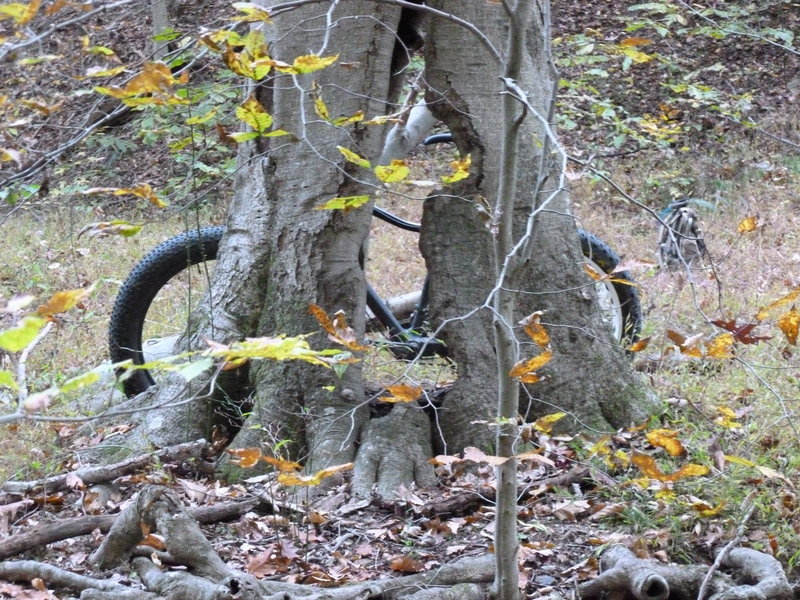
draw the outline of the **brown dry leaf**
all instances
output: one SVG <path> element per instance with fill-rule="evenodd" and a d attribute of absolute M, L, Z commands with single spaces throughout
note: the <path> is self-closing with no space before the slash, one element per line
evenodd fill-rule
<path fill-rule="evenodd" d="M 777 325 L 786 336 L 789 343 L 794 346 L 797 342 L 798 330 L 800 327 L 800 315 L 794 306 L 790 311 L 781 316 L 777 321 Z"/>
<path fill-rule="evenodd" d="M 554 461 L 546 457 L 541 454 L 541 450 L 533 450 L 516 455 L 516 458 L 521 461 L 528 460 L 541 464 L 552 467 L 556 466 Z"/>
<path fill-rule="evenodd" d="M 620 502 L 618 503 L 612 503 L 604 505 L 598 510 L 592 514 L 589 518 L 592 521 L 599 521 L 607 517 L 614 516 L 622 513 L 628 505 L 625 503 Z"/>
<path fill-rule="evenodd" d="M 637 341 L 631 345 L 628 349 L 629 352 L 635 353 L 640 352 L 647 348 L 651 340 L 651 336 L 647 336 L 649 337 L 642 338 Z"/>
<path fill-rule="evenodd" d="M 482 450 L 471 446 L 464 449 L 464 460 L 470 460 L 479 463 L 485 463 L 496 466 L 506 463 L 508 458 L 490 455 L 486 455 Z"/>
<path fill-rule="evenodd" d="M 327 334 L 329 339 L 334 342 L 342 345 L 353 351 L 362 351 L 367 349 L 366 347 L 358 344 L 353 331 L 347 324 L 346 318 L 343 311 L 337 311 L 332 320 L 321 307 L 315 304 L 310 304 L 308 310 Z"/>
<path fill-rule="evenodd" d="M 232 457 L 232 461 L 234 464 L 243 468 L 251 468 L 255 466 L 262 457 L 260 449 L 256 448 L 245 448 L 241 449 L 228 449 L 227 452 Z"/>
<path fill-rule="evenodd" d="M 385 390 L 389 393 L 389 396 L 381 397 L 377 400 L 381 402 L 390 403 L 407 403 L 416 401 L 423 394 L 423 389 L 421 386 L 417 386 L 404 384 L 400 384 L 396 385 L 390 386 Z"/>
<path fill-rule="evenodd" d="M 157 534 L 149 533 L 139 543 L 139 545 L 146 546 L 153 548 L 160 551 L 166 551 L 167 547 L 165 541 L 163 537 Z"/>
<path fill-rule="evenodd" d="M 521 320 L 519 324 L 523 327 L 523 331 L 536 343 L 541 347 L 544 348 L 548 347 L 550 340 L 549 335 L 543 325 L 541 325 L 540 320 L 543 313 L 542 311 L 537 311 Z"/>
<path fill-rule="evenodd" d="M 740 221 L 737 227 L 737 230 L 739 234 L 748 233 L 754 231 L 758 228 L 759 224 L 759 220 L 758 216 L 750 216 Z"/>
<path fill-rule="evenodd" d="M 776 310 L 793 302 L 800 296 L 800 287 L 797 287 L 786 295 L 768 306 L 760 310 L 755 317 L 757 321 L 762 321 L 770 316 L 770 314 Z"/>
<path fill-rule="evenodd" d="M 418 573 L 424 570 L 424 566 L 422 562 L 408 556 L 400 556 L 391 560 L 390 565 L 391 570 L 404 573 Z"/>
<path fill-rule="evenodd" d="M 702 352 L 698 345 L 704 334 L 697 334 L 688 338 L 679 333 L 672 330 L 667 330 L 666 333 L 667 337 L 677 346 L 682 354 L 697 358 L 702 358 Z"/>
<path fill-rule="evenodd" d="M 740 323 L 735 320 L 724 320 L 723 319 L 710 321 L 715 325 L 724 329 L 732 333 L 737 342 L 747 345 L 756 343 L 759 341 L 771 339 L 771 336 L 759 336 L 751 335 L 752 330 L 760 324 L 758 323 Z"/>
<path fill-rule="evenodd" d="M 682 444 L 677 438 L 678 432 L 672 430 L 662 429 L 657 429 L 647 433 L 646 437 L 649 443 L 654 446 L 663 448 L 672 456 L 682 456 L 686 454 L 686 451 Z"/>

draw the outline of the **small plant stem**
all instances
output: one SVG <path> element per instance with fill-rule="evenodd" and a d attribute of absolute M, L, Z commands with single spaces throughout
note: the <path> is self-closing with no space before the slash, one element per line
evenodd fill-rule
<path fill-rule="evenodd" d="M 16 367 L 16 375 L 17 383 L 19 387 L 18 392 L 18 406 L 20 410 L 28 396 L 27 375 L 27 359 L 32 351 L 46 336 L 53 327 L 53 321 L 49 321 L 42 329 L 30 344 L 23 349 L 19 356 Z"/>
<path fill-rule="evenodd" d="M 509 376 L 517 357 L 517 346 L 513 330 L 515 299 L 513 294 L 505 284 L 505 277 L 514 278 L 517 261 L 506 271 L 503 265 L 514 249 L 513 218 L 516 195 L 519 129 L 525 110 L 512 94 L 503 94 L 502 110 L 504 126 L 498 189 L 493 219 L 495 274 L 499 281 L 493 301 L 494 316 L 493 321 L 498 372 L 498 391 L 496 449 L 498 456 L 507 459 L 497 467 L 497 496 L 495 538 L 495 595 L 504 600 L 516 600 L 519 596 L 519 582 L 517 522 L 517 461 L 515 457 L 515 448 L 518 437 L 519 383 Z M 506 14 L 509 21 L 508 55 L 504 76 L 505 80 L 516 80 L 520 75 L 525 49 L 525 34 L 532 10 L 532 0 L 519 0 L 512 9 L 506 3 Z"/>

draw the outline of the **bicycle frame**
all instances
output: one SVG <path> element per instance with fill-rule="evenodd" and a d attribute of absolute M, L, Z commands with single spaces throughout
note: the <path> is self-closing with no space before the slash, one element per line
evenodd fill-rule
<path fill-rule="evenodd" d="M 429 279 L 426 275 L 420 295 L 412 312 L 407 326 L 403 325 L 371 285 L 367 282 L 367 305 L 374 315 L 388 330 L 392 344 L 392 350 L 397 356 L 413 357 L 421 354 L 425 356 L 440 354 L 444 351 L 444 344 L 437 339 L 418 334 L 427 318 L 427 309 L 429 301 Z M 373 212 L 374 216 L 395 227 L 408 231 L 418 233 L 422 230 L 420 224 L 405 220 L 382 208 L 374 205 Z M 429 145 L 437 143 L 451 143 L 453 139 L 452 134 L 448 133 L 432 134 L 424 139 L 423 145 Z"/>

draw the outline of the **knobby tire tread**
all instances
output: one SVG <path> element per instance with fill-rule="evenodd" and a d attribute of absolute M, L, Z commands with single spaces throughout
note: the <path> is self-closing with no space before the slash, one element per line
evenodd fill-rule
<path fill-rule="evenodd" d="M 143 364 L 142 343 L 142 333 L 146 315 L 155 296 L 170 279 L 188 267 L 201 262 L 216 259 L 219 243 L 225 228 L 221 226 L 212 226 L 188 231 L 164 241 L 152 250 L 136 265 L 120 288 L 113 307 L 109 327 L 109 346 L 111 361 L 115 363 L 130 359 L 137 364 Z M 147 370 L 135 370 L 123 383 L 125 394 L 130 397 L 142 392 L 155 383 Z"/>

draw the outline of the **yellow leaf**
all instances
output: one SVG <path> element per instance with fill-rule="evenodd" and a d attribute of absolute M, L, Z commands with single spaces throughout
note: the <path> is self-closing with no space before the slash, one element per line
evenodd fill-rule
<path fill-rule="evenodd" d="M 307 74 L 315 72 L 325 68 L 331 65 L 338 59 L 339 55 L 334 55 L 323 57 L 313 54 L 301 56 L 296 58 L 291 66 L 275 61 L 275 68 L 281 72 L 293 74 Z"/>
<path fill-rule="evenodd" d="M 459 160 L 452 161 L 450 165 L 452 169 L 452 174 L 447 176 L 442 176 L 443 183 L 450 184 L 468 178 L 471 165 L 471 155 L 468 155 Z"/>
<path fill-rule="evenodd" d="M 717 410 L 721 415 L 715 419 L 715 422 L 721 426 L 730 429 L 735 429 L 743 426 L 740 423 L 736 421 L 737 415 L 733 410 L 726 406 L 717 406 Z"/>
<path fill-rule="evenodd" d="M 22 100 L 21 104 L 27 107 L 35 110 L 46 116 L 48 116 L 62 107 L 62 102 L 52 105 L 46 105 L 46 104 L 31 100 Z"/>
<path fill-rule="evenodd" d="M 250 95 L 241 106 L 237 107 L 235 112 L 237 117 L 251 127 L 257 133 L 262 134 L 269 129 L 272 124 L 273 120 L 272 116 L 268 113 L 254 95 Z"/>
<path fill-rule="evenodd" d="M 248 2 L 234 2 L 232 6 L 244 15 L 233 17 L 231 20 L 241 22 L 259 22 L 270 23 L 272 22 L 268 11 L 254 3 Z"/>
<path fill-rule="evenodd" d="M 365 168 L 371 168 L 371 163 L 366 159 L 349 149 L 341 146 L 337 146 L 337 148 L 347 161 L 358 165 Z"/>
<path fill-rule="evenodd" d="M 378 398 L 379 401 L 387 403 L 407 403 L 416 401 L 422 394 L 423 390 L 421 386 L 408 385 L 404 384 L 400 384 L 396 385 L 390 386 L 385 390 L 391 395 Z"/>
<path fill-rule="evenodd" d="M 538 345 L 543 348 L 546 348 L 550 342 L 549 334 L 540 321 L 542 315 L 542 311 L 536 311 L 522 320 L 519 324 L 523 327 L 523 331 Z"/>
<path fill-rule="evenodd" d="M 691 503 L 691 508 L 697 512 L 700 517 L 707 518 L 719 515 L 726 505 L 724 501 L 712 507 L 711 505 L 701 501 Z"/>
<path fill-rule="evenodd" d="M 18 385 L 16 382 L 15 375 L 11 371 L 5 370 L 0 370 L 0 386 L 8 388 L 14 391 L 18 390 Z"/>
<path fill-rule="evenodd" d="M 760 310 L 756 316 L 756 320 L 761 321 L 769 317 L 771 313 L 777 309 L 787 305 L 787 304 L 791 303 L 800 296 L 800 287 L 797 287 L 788 294 L 767 307 Z"/>
<path fill-rule="evenodd" d="M 275 467 L 276 470 L 283 473 L 291 473 L 303 469 L 301 464 L 283 459 L 266 456 L 261 456 L 261 460 Z"/>
<path fill-rule="evenodd" d="M 651 340 L 650 335 L 637 341 L 628 348 L 628 351 L 634 353 L 640 352 L 647 348 Z"/>
<path fill-rule="evenodd" d="M 786 313 L 777 320 L 777 325 L 786 336 L 788 341 L 792 345 L 796 345 L 798 334 L 798 328 L 800 328 L 800 315 L 794 306 L 790 311 Z"/>
<path fill-rule="evenodd" d="M 706 475 L 709 471 L 708 467 L 691 463 L 671 474 L 664 474 L 658 467 L 654 459 L 648 455 L 634 451 L 631 455 L 631 462 L 639 468 L 647 477 L 664 482 L 675 482 L 682 479 L 690 477 Z"/>
<path fill-rule="evenodd" d="M 299 360 L 326 367 L 330 366 L 323 358 L 327 355 L 323 352 L 312 350 L 304 336 L 290 337 L 279 336 L 275 337 L 248 338 L 244 341 L 234 343 L 229 346 L 216 344 L 206 351 L 209 356 L 222 358 L 227 362 L 241 361 L 243 359 L 265 359 L 282 361 L 289 360 Z"/>
<path fill-rule="evenodd" d="M 651 445 L 664 448 L 671 456 L 682 456 L 687 453 L 681 442 L 677 438 L 677 432 L 671 430 L 661 429 L 657 429 L 647 433 L 646 438 Z"/>
<path fill-rule="evenodd" d="M 316 96 L 314 99 L 315 112 L 320 118 L 326 121 L 330 122 L 330 118 L 328 109 L 326 105 L 321 96 Z"/>
<path fill-rule="evenodd" d="M 568 414 L 563 412 L 559 412 L 557 413 L 553 413 L 539 418 L 533 423 L 533 428 L 543 433 L 547 434 L 552 433 L 553 425 Z"/>
<path fill-rule="evenodd" d="M 750 216 L 740 221 L 737 227 L 737 230 L 739 234 L 748 233 L 754 231 L 758 228 L 759 222 L 758 216 Z"/>
<path fill-rule="evenodd" d="M 548 363 L 552 358 L 552 352 L 546 351 L 533 358 L 526 361 L 522 361 L 516 364 L 508 374 L 513 378 L 525 383 L 534 383 L 541 378 L 533 372 Z"/>
<path fill-rule="evenodd" d="M 0 5 L 0 21 L 9 18 L 13 19 L 16 25 L 24 25 L 30 22 L 37 14 L 42 0 L 32 0 L 29 4 L 17 3 L 12 3 Z"/>
<path fill-rule="evenodd" d="M 726 359 L 733 358 L 732 348 L 735 342 L 734 334 L 727 332 L 717 336 L 710 341 L 706 343 L 706 351 L 705 356 L 709 358 L 720 359 Z"/>
<path fill-rule="evenodd" d="M 619 44 L 619 46 L 624 47 L 632 47 L 650 44 L 651 40 L 647 38 L 639 37 L 629 37 L 622 40 Z"/>
<path fill-rule="evenodd" d="M 751 467 L 755 467 L 756 465 L 755 463 L 747 459 L 740 457 L 728 455 L 724 455 L 725 460 L 730 463 L 739 464 L 745 466 Z"/>
<path fill-rule="evenodd" d="M 361 195 L 359 196 L 339 197 L 333 198 L 322 205 L 315 207 L 318 210 L 342 210 L 346 212 L 352 209 L 357 208 L 370 201 L 370 197 L 367 195 Z"/>
<path fill-rule="evenodd" d="M 149 201 L 157 207 L 163 208 L 169 205 L 161 199 L 157 195 L 150 185 L 145 183 L 131 188 L 121 188 L 113 190 L 113 194 L 117 196 L 124 195 L 133 195 L 140 197 Z"/>
<path fill-rule="evenodd" d="M 283 485 L 290 486 L 302 485 L 303 486 L 314 486 L 318 485 L 325 479 L 339 472 L 352 469 L 353 463 L 348 463 L 336 466 L 321 470 L 311 475 L 305 476 L 287 473 L 280 473 L 277 481 Z"/>
<path fill-rule="evenodd" d="M 26 316 L 14 327 L 0 331 L 0 348 L 9 352 L 18 352 L 24 349 L 34 340 L 46 323 L 45 319 L 35 316 Z"/>
<path fill-rule="evenodd" d="M 40 317 L 46 317 L 65 312 L 76 306 L 91 294 L 94 289 L 94 284 L 87 288 L 83 288 L 57 292 L 44 304 L 38 307 L 36 313 Z"/>
<path fill-rule="evenodd" d="M 262 457 L 261 451 L 257 448 L 229 449 L 225 450 L 231 457 L 233 464 L 234 464 L 243 468 L 252 468 L 259 462 Z"/>
<path fill-rule="evenodd" d="M 364 120 L 364 111 L 359 111 L 354 114 L 348 117 L 339 117 L 333 121 L 334 125 L 341 127 L 350 124 L 357 122 L 360 122 Z"/>
<path fill-rule="evenodd" d="M 203 115 L 189 118 L 185 120 L 185 124 L 190 125 L 197 125 L 206 123 L 215 117 L 217 113 L 217 108 L 215 107 Z"/>
<path fill-rule="evenodd" d="M 392 160 L 391 165 L 380 165 L 375 167 L 374 171 L 379 180 L 385 183 L 394 183 L 399 182 L 408 177 L 410 171 L 403 160 Z"/>
<path fill-rule="evenodd" d="M 644 63 L 648 62 L 654 58 L 653 56 L 638 50 L 632 47 L 628 46 L 621 46 L 621 50 L 622 54 L 629 58 L 636 63 Z"/>
<path fill-rule="evenodd" d="M 120 65 L 110 68 L 105 68 L 97 66 L 88 68 L 85 73 L 85 77 L 109 77 L 117 75 L 122 72 L 126 70 L 127 67 L 124 65 Z"/>
<path fill-rule="evenodd" d="M 126 104 L 132 106 L 147 104 L 167 105 L 172 104 L 189 104 L 190 100 L 175 95 L 173 89 L 176 84 L 182 84 L 188 82 L 188 70 L 177 80 L 173 75 L 169 66 L 162 62 L 146 62 L 141 72 L 135 76 L 122 88 L 113 86 L 109 87 L 96 87 L 95 91 L 120 99 Z"/>

